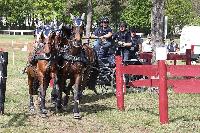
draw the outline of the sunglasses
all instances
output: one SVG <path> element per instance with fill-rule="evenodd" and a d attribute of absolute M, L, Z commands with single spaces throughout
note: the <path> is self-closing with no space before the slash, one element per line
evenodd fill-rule
<path fill-rule="evenodd" d="M 109 23 L 107 21 L 103 21 L 103 23 Z"/>

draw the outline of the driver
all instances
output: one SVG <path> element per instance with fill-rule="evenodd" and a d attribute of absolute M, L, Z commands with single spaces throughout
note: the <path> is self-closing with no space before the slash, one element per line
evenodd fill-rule
<path fill-rule="evenodd" d="M 127 28 L 127 24 L 125 22 L 121 22 L 119 25 L 119 31 L 114 34 L 113 39 L 116 40 L 114 41 L 118 43 L 118 50 L 116 54 L 119 55 L 123 56 L 123 60 L 128 60 L 129 58 L 129 52 L 131 45 L 131 36 L 130 32 L 128 32 Z"/>
<path fill-rule="evenodd" d="M 99 30 L 95 30 L 94 35 L 94 36 L 98 38 L 98 39 L 95 40 L 94 43 L 93 47 L 96 52 L 97 52 L 98 56 L 99 59 L 104 58 L 108 52 L 109 49 L 111 45 L 112 37 L 112 30 L 109 26 L 109 19 L 107 17 L 103 17 L 102 20 L 102 28 L 101 26 L 97 29 Z"/>

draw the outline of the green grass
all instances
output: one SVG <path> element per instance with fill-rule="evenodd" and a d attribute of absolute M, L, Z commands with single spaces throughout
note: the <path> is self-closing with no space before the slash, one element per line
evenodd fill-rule
<path fill-rule="evenodd" d="M 22 41 L 33 40 L 33 35 L 27 35 L 23 36 L 19 35 L 0 35 L 0 41 L 4 41 L 2 42 L 8 41 L 9 42 L 13 40 L 14 41 Z"/>
<path fill-rule="evenodd" d="M 60 132 L 67 133 L 65 132 L 75 133 L 79 132 L 84 133 L 94 133 L 98 132 L 100 133 L 104 132 L 109 133 L 170 133 L 183 133 L 200 132 L 200 106 L 199 104 L 200 98 L 199 94 L 175 94 L 170 88 L 168 92 L 169 100 L 169 124 L 165 125 L 160 125 L 159 121 L 158 102 L 158 94 L 150 93 L 147 91 L 139 93 L 127 93 L 125 96 L 125 111 L 122 112 L 117 110 L 116 103 L 116 97 L 112 93 L 96 96 L 93 92 L 88 90 L 86 91 L 80 106 L 82 116 L 82 120 L 74 120 L 72 112 L 72 101 L 70 101 L 70 106 L 66 112 L 58 114 L 52 112 L 48 112 L 49 118 L 42 118 L 37 115 L 30 115 L 28 111 L 28 103 L 29 99 L 27 81 L 27 76 L 22 74 L 21 72 L 26 63 L 27 53 L 18 51 L 16 53 L 16 58 L 15 65 L 12 64 L 12 53 L 9 51 L 8 75 L 6 96 L 5 111 L 5 115 L 0 117 L 0 132 L 5 133 L 47 133 Z M 51 104 L 48 102 L 50 94 L 50 87 L 47 92 L 47 108 Z"/>

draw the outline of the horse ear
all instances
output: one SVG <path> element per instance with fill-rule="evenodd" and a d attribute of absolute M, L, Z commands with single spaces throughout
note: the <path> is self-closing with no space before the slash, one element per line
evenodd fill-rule
<path fill-rule="evenodd" d="M 37 29 L 39 26 L 39 25 L 35 22 L 34 23 Z"/>
<path fill-rule="evenodd" d="M 57 26 L 57 20 L 54 18 L 53 22 L 54 26 Z"/>
<path fill-rule="evenodd" d="M 50 27 L 54 27 L 54 22 L 50 22 Z"/>
<path fill-rule="evenodd" d="M 81 17 L 82 20 L 84 20 L 85 14 L 84 12 Z"/>
<path fill-rule="evenodd" d="M 70 16 L 72 20 L 75 18 L 74 15 L 73 16 L 70 12 Z"/>
<path fill-rule="evenodd" d="M 59 27 L 59 29 L 61 29 L 63 25 L 63 22 Z"/>

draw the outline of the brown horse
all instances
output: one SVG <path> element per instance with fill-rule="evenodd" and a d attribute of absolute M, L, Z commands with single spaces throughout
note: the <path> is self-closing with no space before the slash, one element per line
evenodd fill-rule
<path fill-rule="evenodd" d="M 47 29 L 43 28 L 43 30 L 39 36 L 40 36 L 38 41 L 37 42 L 38 44 L 36 52 L 34 52 L 34 62 L 27 68 L 28 80 L 29 89 L 30 99 L 30 111 L 33 112 L 35 111 L 35 107 L 33 101 L 33 95 L 39 95 L 40 101 L 40 110 L 41 114 L 45 117 L 47 112 L 46 109 L 45 104 L 46 90 L 49 84 L 51 78 L 54 79 L 54 84 L 56 89 L 58 90 L 57 82 L 58 80 L 57 75 L 58 71 L 57 66 L 57 60 L 58 54 L 56 38 L 56 34 L 54 31 Z"/>
<path fill-rule="evenodd" d="M 64 106 L 67 104 L 68 100 L 68 96 L 71 90 L 72 90 L 74 98 L 74 106 L 73 110 L 74 114 L 74 118 L 79 119 L 80 115 L 78 106 L 80 97 L 82 94 L 83 89 L 87 86 L 93 86 L 89 84 L 89 80 L 91 79 L 95 79 L 97 77 L 92 77 L 90 76 L 98 75 L 98 73 L 94 74 L 91 74 L 92 70 L 93 69 L 97 69 L 96 67 L 98 66 L 96 54 L 94 53 L 93 49 L 86 45 L 83 45 L 81 40 L 84 28 L 83 22 L 84 18 L 84 14 L 80 17 L 74 17 L 72 14 L 71 17 L 73 21 L 72 32 L 71 36 L 66 43 L 63 43 L 62 52 L 61 51 L 62 61 L 60 65 L 62 69 L 61 70 L 61 75 L 62 75 L 60 79 L 60 90 L 59 97 L 62 97 L 62 91 L 65 92 L 66 96 L 64 102 Z M 68 79 L 70 79 L 70 82 L 67 87 L 65 87 L 67 78 Z M 95 89 L 95 85 L 93 85 L 94 90 Z"/>

